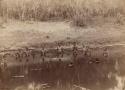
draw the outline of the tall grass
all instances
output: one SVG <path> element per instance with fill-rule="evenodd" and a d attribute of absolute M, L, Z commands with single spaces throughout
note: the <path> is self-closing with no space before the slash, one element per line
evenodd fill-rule
<path fill-rule="evenodd" d="M 109 17 L 119 17 L 118 15 L 124 16 L 125 12 L 124 8 L 125 2 L 124 0 L 88 0 L 1 0 L 0 10 L 0 15 L 7 18 L 10 18 L 22 20 L 29 20 L 44 21 L 53 19 L 58 20 L 62 20 L 66 19 L 71 20 L 75 23 L 74 24 L 82 26 L 86 25 L 90 19 L 101 16 L 102 17 L 104 18 Z"/>

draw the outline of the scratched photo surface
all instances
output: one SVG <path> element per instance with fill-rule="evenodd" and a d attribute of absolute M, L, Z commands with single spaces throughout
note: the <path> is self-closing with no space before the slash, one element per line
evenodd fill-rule
<path fill-rule="evenodd" d="M 125 0 L 0 0 L 0 90 L 125 90 Z"/>

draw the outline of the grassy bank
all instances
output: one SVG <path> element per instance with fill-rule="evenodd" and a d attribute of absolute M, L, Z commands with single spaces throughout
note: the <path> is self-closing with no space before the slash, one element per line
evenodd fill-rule
<path fill-rule="evenodd" d="M 99 20 L 103 21 L 106 18 L 111 18 L 114 23 L 118 23 L 122 24 L 124 20 L 125 10 L 124 8 L 125 2 L 124 0 L 109 0 L 111 1 L 105 0 L 1 0 L 0 11 L 0 15 L 4 17 L 5 18 L 10 18 L 22 20 L 29 20 L 40 21 L 57 20 L 71 20 L 73 23 L 74 24 L 78 26 L 84 26 L 91 23 L 92 22 Z"/>

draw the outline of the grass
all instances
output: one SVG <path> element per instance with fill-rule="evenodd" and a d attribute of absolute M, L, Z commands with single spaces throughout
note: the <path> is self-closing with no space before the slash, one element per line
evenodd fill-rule
<path fill-rule="evenodd" d="M 42 21 L 55 20 L 71 20 L 73 23 L 74 24 L 78 26 L 85 26 L 90 23 L 93 18 L 97 18 L 101 16 L 104 19 L 108 17 L 113 17 L 113 18 L 116 23 L 123 23 L 122 17 L 124 17 L 125 12 L 124 7 L 125 3 L 124 0 L 111 0 L 110 2 L 105 0 L 98 0 L 93 1 L 83 0 L 13 0 L 0 0 L 1 4 L 0 2 L 0 15 L 6 18 L 6 19 L 9 18 L 21 20 L 25 21 L 26 20 Z M 120 14 L 120 19 L 119 17 Z"/>

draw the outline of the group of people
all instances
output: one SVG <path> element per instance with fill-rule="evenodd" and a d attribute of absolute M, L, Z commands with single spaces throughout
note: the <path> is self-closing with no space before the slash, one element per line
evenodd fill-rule
<path fill-rule="evenodd" d="M 21 61 L 25 60 L 25 62 L 29 62 L 31 58 L 32 58 L 34 61 L 37 54 L 41 55 L 40 56 L 40 58 L 44 63 L 47 56 L 47 53 L 50 51 L 43 47 L 41 48 L 38 50 L 33 49 L 35 50 L 32 49 L 32 50 L 28 48 L 22 49 L 17 50 L 14 54 L 15 60 L 20 61 L 18 62 L 23 62 Z M 91 55 L 91 48 L 89 46 L 83 45 L 82 46 L 80 49 L 77 45 L 78 44 L 74 42 L 71 49 L 72 57 L 73 57 L 73 61 L 74 61 L 76 60 L 78 55 L 79 55 L 79 51 L 82 52 L 82 55 L 90 57 Z M 57 58 L 61 61 L 65 54 L 65 50 L 66 50 L 59 42 L 56 48 L 56 52 L 53 53 L 56 53 L 56 58 Z M 106 57 L 108 57 L 109 54 L 107 53 L 109 53 L 107 48 L 105 48 L 103 52 L 103 56 Z M 1 59 L 1 64 L 6 63 L 8 62 L 5 60 L 7 54 L 9 55 L 8 53 L 4 55 L 3 56 L 2 61 Z"/>
<path fill-rule="evenodd" d="M 67 70 L 67 75 L 69 75 L 69 77 L 66 79 L 70 78 L 70 74 L 74 72 L 74 69 L 70 68 L 75 66 L 74 63 L 73 62 L 75 62 L 76 62 L 78 57 L 80 56 L 78 55 L 82 55 L 84 57 L 91 57 L 92 51 L 93 50 L 89 47 L 91 46 L 83 45 L 80 47 L 76 44 L 78 43 L 73 43 L 71 48 L 67 48 L 70 49 L 68 50 L 63 46 L 59 43 L 58 44 L 56 48 L 57 49 L 53 49 L 54 51 L 55 52 L 51 55 L 56 54 L 56 59 L 57 57 L 58 61 L 57 63 L 53 63 L 52 59 L 50 57 L 50 62 L 46 63 L 45 61 L 49 54 L 47 53 L 51 50 L 44 48 L 46 47 L 43 47 L 39 49 L 35 50 L 37 49 L 28 49 L 30 48 L 20 49 L 16 50 L 14 53 L 10 54 L 7 53 L 3 55 L 3 57 L 1 61 L 0 62 L 0 68 L 2 72 L 1 72 L 2 74 L 3 70 L 6 70 L 7 66 L 6 56 L 9 55 L 10 55 L 14 56 L 15 60 L 20 63 L 23 62 L 27 63 L 31 61 L 31 58 L 34 62 L 36 59 L 36 57 L 40 56 L 39 57 L 42 61 L 44 63 L 36 64 L 33 66 L 23 67 L 25 66 L 19 66 L 22 73 L 23 71 L 24 70 L 26 74 L 29 73 L 30 70 L 31 72 L 30 71 L 31 75 L 33 70 L 33 75 L 36 75 L 35 70 L 41 71 L 41 72 L 43 76 L 41 77 L 45 78 L 47 74 L 48 76 L 50 73 L 51 77 L 50 79 L 52 79 L 55 76 L 59 78 L 60 78 L 61 74 L 63 78 L 66 75 L 62 75 L 64 69 L 64 74 L 66 71 Z M 73 60 L 74 61 L 65 65 L 63 62 L 63 58 L 67 55 L 66 54 L 69 50 L 69 54 L 70 52 Z M 109 55 L 108 49 L 106 47 L 103 52 L 103 56 L 107 58 Z M 65 66 L 67 69 L 64 68 Z M 16 68 L 14 69 L 19 69 L 17 68 Z M 55 72 L 55 73 L 52 72 L 56 71 Z M 97 58 L 96 60 L 98 61 Z M 28 69 L 30 68 L 31 70 Z M 53 74 L 53 77 L 52 76 Z"/>

